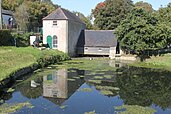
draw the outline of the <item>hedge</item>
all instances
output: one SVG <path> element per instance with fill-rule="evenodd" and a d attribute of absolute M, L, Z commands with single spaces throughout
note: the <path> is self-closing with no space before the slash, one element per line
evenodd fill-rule
<path fill-rule="evenodd" d="M 10 30 L 3 29 L 1 30 L 0 31 L 0 46 L 14 46 L 14 39 L 11 34 Z"/>
<path fill-rule="evenodd" d="M 0 30 L 0 46 L 14 46 L 21 47 L 25 47 L 29 46 L 29 38 L 31 34 L 34 34 L 32 33 L 21 33 L 13 32 L 9 30 L 5 29 L 1 29 L 3 30 Z"/>

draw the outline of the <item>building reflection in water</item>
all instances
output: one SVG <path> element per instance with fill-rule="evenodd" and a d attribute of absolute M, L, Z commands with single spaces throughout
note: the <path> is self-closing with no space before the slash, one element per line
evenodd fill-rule
<path fill-rule="evenodd" d="M 60 105 L 64 102 L 73 94 L 74 94 L 77 89 L 85 82 L 84 79 L 80 79 L 80 78 L 75 79 L 75 81 L 71 81 L 67 79 L 70 78 L 79 77 L 80 73 L 82 74 L 83 71 L 77 70 L 74 71 L 76 72 L 68 72 L 68 70 L 66 69 L 60 69 L 57 71 L 53 71 L 52 73 L 48 75 L 43 77 L 43 97 L 54 103 L 58 105 Z"/>
<path fill-rule="evenodd" d="M 67 70 L 65 69 L 60 69 L 60 70 L 52 72 L 53 73 L 43 77 L 43 96 L 46 97 L 64 98 L 67 98 L 68 96 L 68 91 L 67 84 L 68 86 L 67 75 Z"/>

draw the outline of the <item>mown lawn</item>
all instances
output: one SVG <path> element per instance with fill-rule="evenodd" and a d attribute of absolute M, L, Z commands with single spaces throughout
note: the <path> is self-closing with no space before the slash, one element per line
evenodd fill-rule
<path fill-rule="evenodd" d="M 166 54 L 164 55 L 154 57 L 156 56 L 154 56 L 149 59 L 148 59 L 143 62 L 136 62 L 130 65 L 142 67 L 153 68 L 163 69 L 171 71 L 171 54 Z"/>
<path fill-rule="evenodd" d="M 56 57 L 57 59 L 64 60 L 68 59 L 68 56 L 62 52 L 55 50 L 44 50 L 42 51 L 36 48 L 30 47 L 21 48 L 11 47 L 0 47 L 0 81 L 7 77 L 11 74 L 15 72 L 20 69 L 24 68 L 25 67 L 32 66 L 34 64 L 40 64 L 42 61 L 42 63 L 48 61 L 48 59 L 52 60 L 52 57 Z M 46 61 L 45 60 L 46 57 Z M 39 63 L 38 62 L 39 60 Z"/>

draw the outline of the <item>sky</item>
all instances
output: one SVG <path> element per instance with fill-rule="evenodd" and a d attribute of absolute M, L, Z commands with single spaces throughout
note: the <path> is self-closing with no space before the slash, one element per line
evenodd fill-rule
<path fill-rule="evenodd" d="M 59 5 L 63 8 L 67 9 L 71 11 L 77 11 L 82 13 L 86 16 L 90 15 L 91 14 L 91 10 L 95 8 L 95 7 L 99 2 L 103 2 L 105 0 L 52 0 L 54 4 L 58 4 Z M 171 3 L 171 0 L 133 0 L 134 4 L 135 3 L 139 1 L 142 1 L 150 3 L 153 7 L 153 9 L 157 10 L 157 9 L 161 7 L 161 4 L 164 8 L 170 1 Z"/>

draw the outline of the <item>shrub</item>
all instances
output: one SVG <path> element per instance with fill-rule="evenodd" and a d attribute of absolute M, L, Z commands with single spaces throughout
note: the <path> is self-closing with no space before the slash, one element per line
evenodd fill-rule
<path fill-rule="evenodd" d="M 10 32 L 10 30 L 3 29 L 1 30 L 0 31 L 0 46 L 14 46 L 14 40 Z"/>
<path fill-rule="evenodd" d="M 24 47 L 29 46 L 29 38 L 32 33 L 19 33 L 15 32 L 13 33 L 12 34 L 13 37 L 16 41 L 16 46 L 19 47 Z"/>

